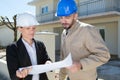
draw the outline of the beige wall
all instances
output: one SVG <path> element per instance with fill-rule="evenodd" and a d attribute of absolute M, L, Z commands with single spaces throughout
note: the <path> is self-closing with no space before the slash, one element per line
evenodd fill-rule
<path fill-rule="evenodd" d="M 56 27 L 55 29 L 54 27 L 54 32 L 59 34 L 60 35 L 56 36 L 55 41 L 56 46 L 55 44 L 56 51 L 59 51 L 60 50 L 61 42 L 61 34 L 63 30 L 63 28 L 61 27 Z"/>
<path fill-rule="evenodd" d="M 40 21 L 50 20 L 51 18 L 51 21 L 53 17 L 50 17 L 55 15 L 51 14 L 47 14 L 54 10 L 54 6 L 53 8 L 54 4 L 54 0 L 41 0 L 43 1 L 40 0 L 36 6 L 35 4 L 36 8 L 36 12 L 37 20 Z M 41 13 L 43 7 L 46 7 L 44 6 L 48 6 L 48 13 L 42 14 Z"/>
<path fill-rule="evenodd" d="M 116 55 L 117 55 L 118 47 L 117 49 L 118 44 L 117 46 L 118 42 L 118 40 L 117 35 L 118 37 L 117 32 L 118 34 L 117 28 L 118 30 L 117 22 L 109 22 L 111 23 L 107 23 L 95 24 L 95 26 L 100 29 L 101 29 L 101 28 L 105 30 L 105 42 L 110 51 L 111 54 Z"/>
<path fill-rule="evenodd" d="M 38 26 L 36 30 L 39 31 L 45 31 L 54 32 L 54 28 L 61 27 L 62 27 L 60 23 L 58 22 L 54 23 L 51 23 L 41 24 Z"/>
<path fill-rule="evenodd" d="M 54 62 L 55 60 L 55 36 L 59 35 L 58 34 L 49 32 L 36 32 L 35 37 L 35 39 L 40 41 L 44 42 L 44 43 L 46 47 L 46 51 L 47 49 L 48 54 Z"/>
<path fill-rule="evenodd" d="M 118 27 L 117 22 L 110 22 L 112 23 L 108 23 L 104 26 L 106 26 L 106 43 L 112 55 L 113 54 L 118 54 L 118 46 L 117 48 L 118 44 L 118 33 L 117 35 L 118 31 L 117 32 Z"/>
<path fill-rule="evenodd" d="M 93 25 L 99 28 L 104 28 L 105 30 L 105 42 L 110 51 L 110 53 L 114 55 L 118 55 L 119 54 L 118 51 L 118 21 L 120 17 L 120 16 L 115 15 L 111 15 L 111 17 L 109 14 L 108 16 L 94 17 L 82 19 L 80 19 L 80 21 L 88 23 Z"/>
<path fill-rule="evenodd" d="M 61 39 L 61 35 L 63 28 L 59 22 L 51 24 L 49 24 L 41 25 L 37 27 L 37 31 L 43 31 L 54 32 L 58 34 L 55 38 L 55 50 L 60 50 L 60 45 Z"/>
<path fill-rule="evenodd" d="M 120 19 L 119 17 L 118 24 L 118 56 L 120 59 Z"/>
<path fill-rule="evenodd" d="M 111 54 L 116 55 L 118 54 L 118 18 L 119 20 L 118 16 L 110 16 L 112 17 L 108 16 L 103 17 L 93 18 L 80 19 L 80 21 L 91 24 L 97 27 L 98 28 L 104 28 L 105 32 L 105 42 L 110 51 Z M 63 29 L 59 29 L 63 27 L 61 25 L 58 21 L 57 23 L 53 23 L 52 25 L 52 23 L 50 24 L 40 25 L 37 30 L 38 30 L 42 31 L 43 29 L 43 31 L 46 30 L 53 32 L 55 32 L 59 34 L 59 36 L 57 36 L 56 43 L 56 49 L 59 50 L 60 48 L 60 41 L 61 37 L 60 39 L 61 35 L 60 37 L 62 30 Z"/>

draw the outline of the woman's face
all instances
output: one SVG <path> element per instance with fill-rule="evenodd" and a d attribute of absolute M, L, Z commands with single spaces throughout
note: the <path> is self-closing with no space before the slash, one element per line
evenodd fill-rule
<path fill-rule="evenodd" d="M 31 26 L 29 27 L 21 27 L 18 29 L 21 33 L 22 34 L 22 38 L 26 39 L 30 39 L 30 40 L 34 38 L 35 31 L 36 27 L 35 26 Z"/>

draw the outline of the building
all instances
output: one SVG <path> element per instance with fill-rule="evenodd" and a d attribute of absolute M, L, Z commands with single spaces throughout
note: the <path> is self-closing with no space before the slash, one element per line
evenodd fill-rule
<path fill-rule="evenodd" d="M 105 41 L 106 44 L 110 51 L 111 55 L 117 55 L 120 59 L 120 0 L 76 0 L 76 1 L 78 5 L 78 9 L 79 19 L 80 21 L 88 23 L 93 25 L 97 27 L 95 28 L 98 28 L 101 34 L 101 35 Z M 58 0 L 34 0 L 28 3 L 28 4 L 36 7 L 36 14 L 37 20 L 38 20 L 40 24 L 38 28 L 38 31 L 46 31 L 55 32 L 61 34 L 62 30 L 62 26 L 60 25 L 59 20 L 55 15 L 55 14 L 57 3 Z M 59 51 L 60 49 L 60 35 L 58 36 L 56 36 L 56 48 L 55 46 L 56 51 Z"/>
<path fill-rule="evenodd" d="M 104 39 L 106 44 L 110 51 L 111 55 L 114 55 L 119 57 L 120 59 L 120 0 L 76 0 L 76 1 L 78 5 L 78 12 L 79 16 L 78 18 L 80 21 L 88 23 L 93 25 L 97 27 L 96 28 L 100 29 L 99 30 L 103 39 Z M 37 31 L 40 32 L 46 31 L 47 32 L 52 32 L 59 33 L 59 35 L 57 36 L 55 36 L 55 44 L 54 43 L 54 36 L 55 34 L 49 33 L 51 34 L 45 33 L 39 33 L 40 35 L 37 34 L 36 37 L 41 39 L 42 40 L 46 42 L 44 43 L 48 43 L 46 47 L 47 47 L 48 51 L 49 52 L 53 54 L 54 54 L 54 45 L 55 45 L 55 50 L 58 51 L 60 50 L 60 42 L 61 38 L 60 34 L 61 34 L 63 29 L 62 28 L 61 23 L 60 25 L 59 20 L 56 16 L 55 18 L 55 14 L 57 3 L 58 0 L 34 0 L 28 3 L 28 4 L 36 7 L 36 14 L 37 20 L 38 20 L 40 24 L 37 28 Z M 12 30 L 8 29 L 9 28 L 2 26 L 4 27 L 0 27 L 0 45 L 6 46 L 7 45 L 13 41 L 13 34 Z M 5 67 L 4 64 L 2 64 L 1 63 L 1 60 L 0 63 L 2 66 L 3 65 L 5 69 L 1 69 L 0 72 L 0 73 L 4 73 L 4 74 L 8 75 L 6 64 L 5 63 Z M 53 79 L 55 74 L 54 72 L 49 72 L 51 73 L 48 73 L 51 78 L 50 80 L 55 80 Z M 50 40 L 48 40 L 49 37 Z M 50 43 L 52 43 L 53 41 L 53 44 Z M 47 36 L 47 40 L 46 39 Z M 52 40 L 51 38 L 52 36 Z M 53 51 L 51 51 L 52 49 Z M 112 69 L 111 67 L 110 69 Z M 41 37 L 38 37 L 39 36 Z"/>

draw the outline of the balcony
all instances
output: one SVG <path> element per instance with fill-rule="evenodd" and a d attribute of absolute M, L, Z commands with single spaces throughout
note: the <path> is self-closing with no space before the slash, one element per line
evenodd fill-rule
<path fill-rule="evenodd" d="M 107 12 L 112 12 L 113 11 L 120 12 L 120 0 L 91 0 L 89 1 L 83 2 L 79 4 L 78 5 L 78 12 L 79 16 L 87 16 L 93 14 L 102 13 L 100 14 Z"/>
<path fill-rule="evenodd" d="M 96 14 L 99 14 L 97 13 L 101 14 L 109 12 L 114 12 L 112 11 L 116 12 L 120 12 L 120 0 L 91 0 L 89 1 L 83 2 L 79 4 L 78 5 L 78 14 L 80 17 L 85 16 Z M 54 21 L 58 20 L 58 17 L 55 16 L 55 10 L 50 12 L 49 13 L 37 15 L 37 17 L 40 23 L 51 22 L 49 21 Z"/>
<path fill-rule="evenodd" d="M 47 22 L 54 21 L 58 20 L 59 18 L 55 16 L 55 11 L 51 11 L 51 12 L 43 14 L 38 15 L 36 16 L 37 18 L 39 23 L 43 23 Z"/>

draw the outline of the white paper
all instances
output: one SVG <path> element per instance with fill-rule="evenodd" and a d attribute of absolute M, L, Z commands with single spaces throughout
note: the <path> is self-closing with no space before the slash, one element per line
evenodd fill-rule
<path fill-rule="evenodd" d="M 32 67 L 32 70 L 28 73 L 31 74 L 38 74 L 46 72 L 53 70 L 62 68 L 67 67 L 72 65 L 72 63 L 71 52 L 65 59 L 61 61 L 48 64 L 41 65 L 37 65 L 26 67 L 24 67 L 27 68 Z M 19 68 L 21 69 L 19 70 L 25 69 L 23 68 Z"/>

